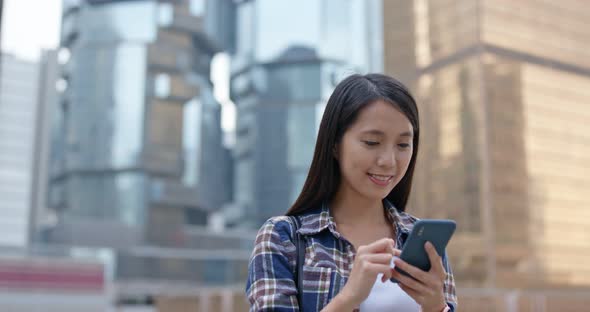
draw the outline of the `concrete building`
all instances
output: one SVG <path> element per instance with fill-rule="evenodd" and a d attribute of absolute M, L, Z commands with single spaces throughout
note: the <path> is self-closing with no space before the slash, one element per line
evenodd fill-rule
<path fill-rule="evenodd" d="M 0 77 L 0 232 L 0 245 L 24 247 L 30 242 L 30 219 L 31 215 L 34 154 L 34 149 L 36 130 L 35 123 L 38 111 L 37 93 L 38 89 L 39 65 L 34 62 L 23 60 L 9 54 L 2 54 L 0 59 L 2 71 Z"/>
<path fill-rule="evenodd" d="M 590 34 L 588 5 L 577 1 L 546 2 L 542 1 L 417 1 L 383 1 L 384 64 L 385 72 L 400 78 L 414 89 L 420 106 L 422 126 L 420 152 L 410 210 L 420 216 L 451 218 L 458 221 L 458 230 L 449 247 L 455 274 L 460 287 L 517 288 L 553 288 L 590 287 L 590 269 L 580 264 L 590 259 L 589 218 L 585 207 L 590 207 L 590 199 L 586 195 L 590 180 L 589 135 L 590 97 L 590 55 L 587 45 Z"/>

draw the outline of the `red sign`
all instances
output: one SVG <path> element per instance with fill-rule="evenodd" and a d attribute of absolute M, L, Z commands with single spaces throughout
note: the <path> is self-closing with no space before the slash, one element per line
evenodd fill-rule
<path fill-rule="evenodd" d="M 73 260 L 45 259 L 6 259 L 0 259 L 0 290 L 31 290 L 62 291 L 99 292 L 103 292 L 105 283 L 104 278 L 104 268 L 102 264 L 98 263 L 84 263 Z"/>

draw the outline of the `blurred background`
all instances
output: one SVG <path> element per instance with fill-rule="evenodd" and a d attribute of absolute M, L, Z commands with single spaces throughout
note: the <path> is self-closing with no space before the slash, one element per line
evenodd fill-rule
<path fill-rule="evenodd" d="M 422 140 L 409 212 L 419 217 L 455 219 L 459 229 L 448 247 L 456 279 L 460 311 L 590 311 L 590 95 L 590 2 L 575 0 L 297 0 L 0 0 L 0 311 L 247 311 L 244 293 L 247 265 L 257 228 L 270 216 L 284 214 L 299 193 L 307 173 L 323 108 L 336 83 L 351 73 L 381 72 L 397 77 L 413 90 L 421 112 Z"/>

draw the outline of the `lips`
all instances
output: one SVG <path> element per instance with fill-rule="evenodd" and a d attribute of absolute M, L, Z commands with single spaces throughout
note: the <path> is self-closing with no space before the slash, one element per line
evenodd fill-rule
<path fill-rule="evenodd" d="M 389 184 L 393 179 L 394 176 L 392 175 L 384 175 L 374 174 L 368 173 L 369 179 L 376 184 L 380 186 L 385 186 Z"/>

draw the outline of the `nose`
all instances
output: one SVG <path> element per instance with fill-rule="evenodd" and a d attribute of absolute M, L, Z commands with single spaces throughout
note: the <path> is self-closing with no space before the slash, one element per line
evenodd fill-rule
<path fill-rule="evenodd" d="M 389 168 L 387 169 L 392 168 L 395 166 L 396 160 L 395 149 L 391 149 L 387 148 L 389 149 L 385 149 L 378 155 L 377 164 L 380 167 Z"/>

